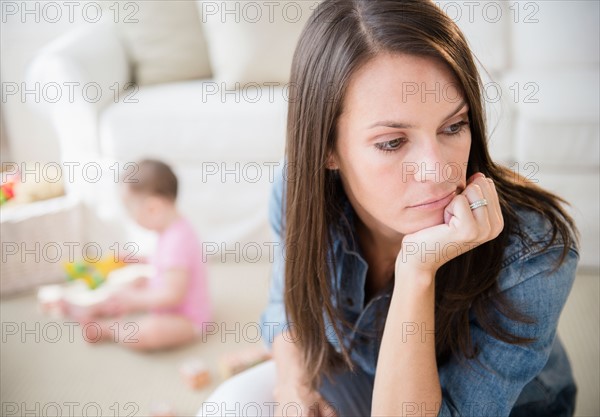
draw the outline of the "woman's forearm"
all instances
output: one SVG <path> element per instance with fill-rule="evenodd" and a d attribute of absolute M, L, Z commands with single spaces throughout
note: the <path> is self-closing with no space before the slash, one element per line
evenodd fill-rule
<path fill-rule="evenodd" d="M 293 338 L 280 334 L 274 340 L 272 352 L 276 366 L 276 382 L 273 393 L 276 404 L 274 416 L 288 415 L 287 407 L 293 405 L 299 415 L 306 416 L 335 416 L 335 409 L 322 398 L 318 390 L 313 390 L 307 378 L 307 370 L 304 364 L 302 353 L 297 343 L 290 342 L 296 338 Z"/>
<path fill-rule="evenodd" d="M 304 373 L 302 365 L 301 352 L 296 344 L 291 341 L 295 339 L 281 333 L 274 338 L 272 345 L 272 353 L 273 359 L 276 365 L 277 373 L 277 379 L 278 383 L 285 383 L 292 382 L 297 383 L 300 379 L 304 377 Z"/>
<path fill-rule="evenodd" d="M 442 397 L 436 361 L 434 323 L 435 282 L 433 273 L 418 271 L 397 271 L 395 284 L 379 353 L 374 386 L 372 416 L 437 415 L 441 406 Z"/>

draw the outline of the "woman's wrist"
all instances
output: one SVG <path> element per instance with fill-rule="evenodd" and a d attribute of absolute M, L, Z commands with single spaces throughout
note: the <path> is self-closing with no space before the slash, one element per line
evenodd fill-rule
<path fill-rule="evenodd" d="M 435 284 L 435 277 L 436 271 L 417 268 L 410 266 L 405 266 L 401 264 L 396 264 L 395 275 L 394 291 L 399 288 L 404 292 L 408 290 L 411 291 L 427 291 L 432 289 Z"/>

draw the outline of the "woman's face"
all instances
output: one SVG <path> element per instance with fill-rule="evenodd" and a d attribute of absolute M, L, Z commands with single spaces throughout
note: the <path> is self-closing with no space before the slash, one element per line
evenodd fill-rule
<path fill-rule="evenodd" d="M 460 87 L 446 67 L 436 60 L 408 55 L 380 54 L 357 71 L 352 78 L 345 96 L 343 112 L 338 122 L 336 144 L 328 164 L 329 168 L 337 168 L 348 197 L 359 217 L 368 228 L 392 238 L 444 223 L 444 207 L 466 187 L 466 171 L 471 142 L 468 120 L 468 105 L 464 102 Z M 426 202 L 446 197 L 436 204 L 421 205 Z"/>

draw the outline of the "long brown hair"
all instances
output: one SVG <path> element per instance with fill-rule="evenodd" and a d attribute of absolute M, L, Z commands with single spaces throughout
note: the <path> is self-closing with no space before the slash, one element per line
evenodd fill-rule
<path fill-rule="evenodd" d="M 436 353 L 439 366 L 452 355 L 462 358 L 476 358 L 477 350 L 472 347 L 469 331 L 469 312 L 471 307 L 483 329 L 494 337 L 512 344 L 524 344 L 533 341 L 510 333 L 494 322 L 490 309 L 495 308 L 510 319 L 531 323 L 531 319 L 517 310 L 498 291 L 497 280 L 510 233 L 515 233 L 525 239 L 512 203 L 542 214 L 551 222 L 553 231 L 550 245 L 562 237 L 565 246 L 555 269 L 564 261 L 571 243 L 577 243 L 579 235 L 572 219 L 559 204 L 566 201 L 528 181 L 520 175 L 493 162 L 488 152 L 481 79 L 466 40 L 456 24 L 430 0 L 325 0 L 315 11 L 305 26 L 294 54 L 291 76 L 293 94 L 289 101 L 286 152 L 288 174 L 285 207 L 285 244 L 287 261 L 285 267 L 285 302 L 288 319 L 300 333 L 298 338 L 312 389 L 320 384 L 322 374 L 329 375 L 336 365 L 354 366 L 342 342 L 340 355 L 327 340 L 324 313 L 331 323 L 346 323 L 331 301 L 332 290 L 330 265 L 333 240 L 330 227 L 342 215 L 338 192 L 339 184 L 333 171 L 326 168 L 327 157 L 334 148 L 337 121 L 342 109 L 344 94 L 351 76 L 361 66 L 381 52 L 401 53 L 434 58 L 445 62 L 460 84 L 470 109 L 470 127 L 472 142 L 467 169 L 467 177 L 478 171 L 494 180 L 500 201 L 505 227 L 498 237 L 447 262 L 436 272 L 435 335 Z M 340 341 L 342 329 L 334 325 L 334 330 Z"/>

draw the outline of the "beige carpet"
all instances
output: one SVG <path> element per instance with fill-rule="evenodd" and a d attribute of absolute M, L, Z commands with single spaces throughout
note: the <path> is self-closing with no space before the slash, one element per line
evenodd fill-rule
<path fill-rule="evenodd" d="M 82 340 L 80 326 L 73 327 L 73 338 L 69 334 L 69 328 L 63 322 L 51 320 L 37 312 L 34 293 L 27 293 L 3 299 L 0 304 L 3 338 L 0 350 L 2 415 L 56 415 L 58 409 L 61 415 L 124 415 L 146 416 L 152 402 L 165 402 L 172 405 L 179 416 L 191 416 L 195 414 L 202 401 L 219 382 L 218 359 L 222 354 L 254 344 L 238 335 L 247 334 L 250 339 L 255 337 L 253 329 L 266 302 L 270 264 L 213 264 L 210 268 L 212 293 L 217 305 L 216 320 L 223 330 L 205 341 L 173 351 L 149 354 L 138 354 L 111 344 L 89 345 Z M 571 357 L 580 390 L 576 412 L 576 416 L 600 416 L 599 394 L 600 389 L 599 344 L 599 278 L 597 273 L 582 274 L 578 277 L 560 322 L 559 330 Z M 186 386 L 179 374 L 179 365 L 187 358 L 200 357 L 210 365 L 214 377 L 213 384 L 202 391 L 193 391 Z"/>

